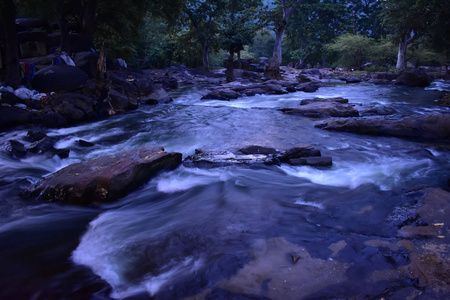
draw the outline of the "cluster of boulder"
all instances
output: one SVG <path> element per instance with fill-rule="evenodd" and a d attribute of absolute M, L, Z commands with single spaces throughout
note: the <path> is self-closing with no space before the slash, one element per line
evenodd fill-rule
<path fill-rule="evenodd" d="M 332 166 L 332 157 L 322 157 L 320 150 L 310 145 L 298 145 L 292 148 L 285 150 L 278 150 L 274 148 L 253 145 L 240 149 L 236 152 L 228 151 L 208 151 L 197 149 L 194 155 L 187 157 L 184 161 L 184 165 L 190 167 L 218 167 L 238 164 L 253 165 L 259 165 L 263 164 L 268 165 L 280 165 L 281 163 L 285 163 L 296 166 L 303 165 L 314 166 L 318 167 L 323 166 Z"/>
<path fill-rule="evenodd" d="M 170 153 L 159 147 L 144 147 L 111 155 L 101 157 L 88 161 L 70 165 L 42 179 L 23 194 L 24 197 L 80 205 L 87 205 L 111 202 L 116 200 L 133 191 L 156 175 L 159 171 L 176 169 L 182 163 L 188 167 L 215 167 L 239 164 L 252 165 L 278 165 L 282 163 L 293 165 L 305 165 L 319 167 L 332 166 L 332 157 L 322 157 L 320 150 L 310 145 L 299 145 L 292 148 L 280 151 L 274 148 L 258 146 L 250 146 L 243 148 L 236 152 L 226 151 L 210 151 L 196 150 L 195 154 L 182 161 L 182 154 L 176 152 Z M 31 132 L 27 135 L 41 140 L 24 150 L 20 149 L 9 150 L 11 154 L 17 157 L 24 157 L 28 152 L 45 151 L 45 153 L 60 153 L 53 148 L 54 140 L 39 132 Z M 9 141 L 10 146 L 17 142 Z M 68 157 L 68 150 L 64 150 Z"/>

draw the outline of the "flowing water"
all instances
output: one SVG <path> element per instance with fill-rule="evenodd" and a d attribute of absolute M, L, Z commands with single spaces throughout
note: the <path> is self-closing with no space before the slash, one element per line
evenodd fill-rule
<path fill-rule="evenodd" d="M 56 148 L 71 148 L 70 158 L 36 156 L 19 160 L 0 152 L 0 299 L 176 299 L 193 297 L 197 299 L 278 299 L 374 297 L 393 284 L 373 278 L 374 271 L 390 270 L 408 263 L 399 258 L 393 263 L 374 253 L 367 245 L 378 239 L 390 239 L 395 233 L 392 227 L 384 225 L 395 207 L 405 205 L 404 191 L 417 183 L 446 188 L 450 165 L 450 152 L 448 146 L 390 137 L 364 136 L 350 133 L 328 132 L 314 127 L 318 120 L 280 113 L 277 108 L 296 106 L 301 99 L 316 97 L 345 97 L 361 109 L 384 106 L 396 109 L 401 115 L 449 110 L 435 105 L 439 89 L 448 87 L 448 83 L 437 81 L 428 89 L 363 84 L 347 85 L 332 83 L 312 94 L 298 93 L 274 96 L 256 96 L 228 102 L 199 100 L 206 91 L 192 87 L 178 90 L 173 103 L 156 106 L 141 106 L 138 110 L 93 123 L 61 129 L 48 129 L 46 134 L 60 139 Z M 259 145 L 285 149 L 299 144 L 310 144 L 320 149 L 323 156 L 333 156 L 332 168 L 316 168 L 305 166 L 267 166 L 255 168 L 233 166 L 204 169 L 181 167 L 173 171 L 161 173 L 141 188 L 115 203 L 87 208 L 21 199 L 17 194 L 42 177 L 70 164 L 144 146 L 162 146 L 168 151 L 182 152 L 184 158 L 199 148 L 211 150 L 235 150 L 248 145 Z M 0 133 L 1 141 L 15 139 L 23 142 L 28 129 L 18 128 Z M 304 268 L 293 275 L 291 269 L 300 265 L 290 263 L 289 254 L 300 256 Z M 76 145 L 79 138 L 94 143 L 95 147 L 83 148 Z M 394 282 L 397 287 L 413 286 L 411 282 Z"/>

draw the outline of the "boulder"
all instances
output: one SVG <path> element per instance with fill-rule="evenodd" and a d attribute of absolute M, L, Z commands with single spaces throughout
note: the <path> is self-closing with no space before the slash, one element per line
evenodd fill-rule
<path fill-rule="evenodd" d="M 281 153 L 278 157 L 280 161 L 280 162 L 289 163 L 290 160 L 297 159 L 305 157 L 318 157 L 322 156 L 320 150 L 310 145 L 298 145 L 296 146 L 291 148 Z"/>
<path fill-rule="evenodd" d="M 300 105 L 305 105 L 322 102 L 329 103 L 336 103 L 347 104 L 349 100 L 341 97 L 336 97 L 334 98 L 314 98 L 301 100 Z"/>
<path fill-rule="evenodd" d="M 26 156 L 27 152 L 24 145 L 20 142 L 15 140 L 9 140 L 2 144 L 1 143 L 1 147 L 2 151 L 15 158 L 22 158 Z"/>
<path fill-rule="evenodd" d="M 306 70 L 302 70 L 297 77 L 297 79 L 300 83 L 316 81 L 320 81 L 322 79 L 322 75 L 319 69 L 304 69 Z"/>
<path fill-rule="evenodd" d="M 110 90 L 110 102 L 114 109 L 117 110 L 124 110 L 128 111 L 129 110 L 133 110 L 138 108 L 137 100 L 126 95 L 122 94 L 117 91 L 113 90 Z"/>
<path fill-rule="evenodd" d="M 279 165 L 282 163 L 288 163 L 292 165 L 331 166 L 331 157 L 326 157 L 322 158 L 320 150 L 310 145 L 300 145 L 281 151 L 274 148 L 254 145 L 242 148 L 238 152 L 226 151 L 205 151 L 197 148 L 195 154 L 186 158 L 183 164 L 188 167 L 219 167 L 239 164 L 240 165 L 258 166 L 265 165 Z M 300 162 L 299 158 L 306 158 Z"/>
<path fill-rule="evenodd" d="M 89 161 L 70 165 L 51 175 L 42 179 L 26 193 L 28 197 L 35 197 L 41 200 L 52 201 L 81 205 L 89 205 L 95 203 L 104 203 L 114 201 L 133 191 L 156 175 L 160 171 L 166 169 L 173 169 L 177 167 L 181 164 L 181 153 L 166 153 L 163 148 L 152 148 L 145 147 L 137 149 L 102 157 Z"/>
<path fill-rule="evenodd" d="M 42 131 L 38 131 L 30 130 L 29 132 L 28 130 L 26 137 L 25 135 L 25 140 L 27 140 L 29 142 L 36 142 L 43 139 L 47 137 L 46 133 Z"/>
<path fill-rule="evenodd" d="M 404 71 L 394 82 L 395 85 L 405 85 L 411 87 L 428 87 L 431 83 L 433 79 L 432 76 L 428 75 L 426 72 L 421 69 L 417 68 L 413 69 L 409 69 Z"/>
<path fill-rule="evenodd" d="M 317 118 L 326 117 L 355 117 L 359 116 L 358 110 L 354 109 L 353 105 L 349 104 L 341 103 L 338 101 L 344 101 L 340 98 L 336 101 L 319 101 L 311 101 L 306 104 L 291 108 L 284 108 L 280 109 L 282 112 L 292 114 L 298 114 L 303 115 L 309 117 Z"/>
<path fill-rule="evenodd" d="M 160 87 L 156 89 L 149 95 L 141 98 L 141 101 L 146 103 L 147 104 L 153 104 L 168 103 L 174 100 L 168 95 L 164 88 Z"/>
<path fill-rule="evenodd" d="M 344 81 L 349 84 L 350 83 L 360 83 L 362 81 L 361 78 L 360 78 L 356 76 L 342 76 L 338 78 L 343 81 Z"/>
<path fill-rule="evenodd" d="M 279 151 L 274 148 L 261 146 L 256 145 L 252 145 L 240 149 L 239 151 L 244 154 L 263 154 L 267 155 L 274 154 L 279 154 Z"/>
<path fill-rule="evenodd" d="M 261 165 L 265 163 L 271 164 L 272 156 L 264 154 L 248 154 L 236 153 L 229 151 L 205 151 L 200 149 L 196 149 L 196 153 L 186 158 L 183 164 L 188 167 L 201 167 L 205 168 L 212 167 L 218 167 L 234 165 L 238 164 L 249 165 Z"/>
<path fill-rule="evenodd" d="M 30 145 L 26 148 L 27 151 L 35 154 L 39 154 L 50 153 L 54 154 L 56 150 L 54 147 L 55 143 L 56 143 L 56 139 L 51 137 L 46 136 L 41 139 L 36 141 Z"/>
<path fill-rule="evenodd" d="M 77 144 L 81 147 L 91 147 L 95 146 L 95 144 L 81 139 L 77 141 Z"/>
<path fill-rule="evenodd" d="M 240 94 L 237 92 L 227 88 L 223 88 L 225 89 L 217 89 L 213 90 L 206 95 L 201 98 L 203 100 L 222 100 L 227 101 L 232 99 L 236 99 L 240 97 Z"/>
<path fill-rule="evenodd" d="M 44 68 L 36 72 L 35 76 L 32 81 L 32 87 L 41 92 L 70 92 L 79 89 L 88 79 L 88 75 L 79 68 L 67 65 L 53 65 Z"/>
<path fill-rule="evenodd" d="M 87 74 L 90 79 L 95 78 L 96 71 L 97 67 L 97 63 L 99 55 L 98 53 L 90 51 L 86 51 L 82 52 L 74 53 L 73 60 L 76 66 L 82 70 Z"/>
<path fill-rule="evenodd" d="M 425 139 L 450 139 L 450 114 L 425 114 L 419 115 L 408 116 L 401 119 L 390 119 L 386 117 L 375 117 L 355 118 L 335 119 L 329 120 L 315 126 L 328 130 L 352 132 L 363 134 L 390 136 Z"/>
<path fill-rule="evenodd" d="M 304 157 L 302 158 L 291 159 L 287 162 L 291 165 L 297 166 L 300 165 L 305 165 L 318 167 L 321 166 L 331 166 L 332 164 L 332 158 L 330 157 Z"/>
<path fill-rule="evenodd" d="M 97 101 L 84 95 L 76 93 L 69 93 L 67 94 L 63 94 L 56 98 L 51 103 L 52 110 L 56 113 L 60 115 L 70 123 L 78 123 L 83 121 L 87 121 L 96 117 L 100 115 L 97 110 Z"/>
<path fill-rule="evenodd" d="M 22 125 L 31 122 L 33 115 L 30 111 L 20 108 L 12 106 L 8 106 L 0 105 L 0 128 L 5 128 Z"/>
<path fill-rule="evenodd" d="M 319 88 L 323 86 L 324 85 L 320 82 L 316 81 L 311 81 L 313 82 L 308 82 L 300 84 L 297 88 L 298 91 L 302 91 L 304 92 L 311 93 L 316 92 Z"/>

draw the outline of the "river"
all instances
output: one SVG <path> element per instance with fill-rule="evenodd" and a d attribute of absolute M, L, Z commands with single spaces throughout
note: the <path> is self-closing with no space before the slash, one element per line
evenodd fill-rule
<path fill-rule="evenodd" d="M 365 136 L 351 133 L 329 132 L 313 127 L 319 121 L 300 116 L 283 114 L 278 108 L 296 106 L 300 100 L 315 97 L 343 97 L 363 108 L 382 106 L 393 108 L 401 114 L 423 113 L 450 110 L 436 106 L 437 89 L 448 89 L 449 83 L 435 81 L 430 88 L 407 88 L 396 86 L 379 86 L 365 83 L 348 85 L 333 82 L 313 93 L 298 92 L 293 94 L 249 97 L 228 102 L 199 100 L 207 92 L 201 87 L 182 88 L 174 94 L 174 103 L 155 106 L 142 106 L 137 110 L 92 123 L 61 129 L 45 129 L 47 135 L 58 138 L 57 148 L 71 148 L 70 158 L 35 156 L 19 160 L 0 152 L 0 299 L 238 299 L 375 298 L 388 290 L 414 287 L 414 282 L 403 279 L 394 280 L 378 275 L 407 264 L 409 260 L 398 253 L 387 260 L 373 245 L 373 241 L 390 239 L 395 233 L 393 227 L 384 225 L 395 208 L 409 203 L 403 192 L 418 183 L 447 189 L 450 166 L 449 146 L 391 137 Z M 256 168 L 233 166 L 204 169 L 181 167 L 173 171 L 161 173 L 139 189 L 115 203 L 87 208 L 21 199 L 17 194 L 44 176 L 71 164 L 143 146 L 162 146 L 168 151 L 181 152 L 185 158 L 199 148 L 209 150 L 235 150 L 248 145 L 259 145 L 285 149 L 299 144 L 309 144 L 321 150 L 322 155 L 334 158 L 331 168 L 315 168 L 307 166 L 266 166 Z M 1 141 L 15 139 L 27 144 L 23 139 L 29 128 L 16 128 L 0 133 Z M 84 148 L 77 145 L 79 138 L 94 143 L 94 147 Z"/>

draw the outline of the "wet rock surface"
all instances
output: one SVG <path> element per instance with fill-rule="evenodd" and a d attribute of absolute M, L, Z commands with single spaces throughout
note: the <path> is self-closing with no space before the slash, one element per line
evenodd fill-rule
<path fill-rule="evenodd" d="M 354 108 L 354 105 L 348 104 L 348 100 L 339 97 L 337 98 L 333 98 L 323 99 L 319 98 L 303 100 L 298 107 L 286 108 L 280 109 L 280 111 L 290 114 L 297 114 L 315 118 L 330 117 L 355 117 L 359 116 L 359 111 Z"/>
<path fill-rule="evenodd" d="M 423 114 L 404 117 L 399 119 L 395 118 L 379 117 L 351 118 L 333 119 L 317 125 L 316 126 L 327 130 L 331 130 L 352 132 L 364 134 L 391 136 L 425 139 L 450 139 L 450 114 Z"/>
<path fill-rule="evenodd" d="M 114 201 L 130 192 L 134 190 L 147 181 L 160 171 L 166 169 L 175 169 L 181 162 L 181 153 L 165 153 L 163 148 L 141 148 L 124 152 L 113 155 L 101 157 L 90 161 L 70 165 L 55 173 L 41 180 L 37 185 L 30 189 L 28 197 L 36 197 L 41 200 L 67 203 L 81 205 L 88 205 L 94 203 L 102 203 Z"/>
<path fill-rule="evenodd" d="M 414 68 L 416 69 L 410 69 L 403 71 L 398 78 L 394 80 L 394 84 L 399 85 L 404 85 L 412 87 L 428 87 L 431 83 L 433 79 L 433 77 L 429 75 L 423 70 L 419 68 Z"/>
<path fill-rule="evenodd" d="M 332 157 L 321 157 L 320 150 L 310 145 L 301 145 L 285 150 L 278 150 L 274 148 L 254 145 L 251 145 L 234 152 L 230 151 L 208 151 L 197 149 L 195 154 L 186 158 L 183 163 L 186 167 L 217 167 L 242 164 L 247 165 L 279 165 L 284 162 L 292 165 L 327 166 L 332 166 Z"/>

